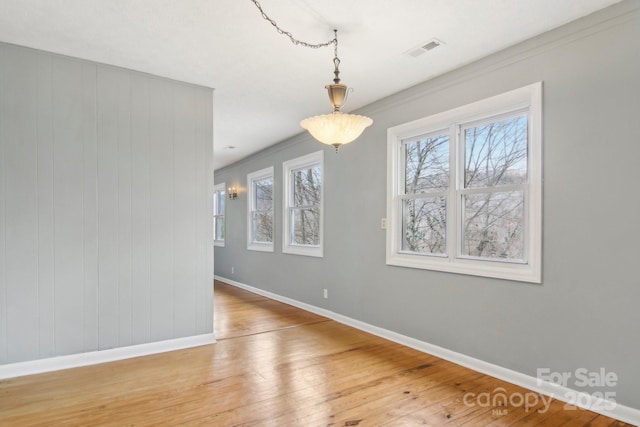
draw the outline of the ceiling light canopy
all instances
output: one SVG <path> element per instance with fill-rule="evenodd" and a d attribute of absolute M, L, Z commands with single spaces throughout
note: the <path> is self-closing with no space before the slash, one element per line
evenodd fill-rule
<path fill-rule="evenodd" d="M 331 104 L 333 108 L 333 113 L 315 116 L 304 119 L 300 123 L 301 127 L 308 131 L 315 139 L 324 144 L 331 145 L 338 151 L 339 147 L 355 140 L 363 133 L 364 129 L 373 123 L 372 119 L 365 116 L 342 113 L 340 109 L 346 101 L 350 89 L 345 85 L 340 83 L 339 72 L 339 67 L 337 30 L 334 28 L 334 38 L 326 43 L 316 44 L 311 44 L 295 39 L 291 33 L 283 30 L 270 18 L 265 13 L 257 0 L 251 0 L 260 11 L 263 18 L 271 23 L 279 33 L 287 36 L 293 44 L 313 48 L 325 47 L 334 44 L 334 83 L 326 86 Z"/>

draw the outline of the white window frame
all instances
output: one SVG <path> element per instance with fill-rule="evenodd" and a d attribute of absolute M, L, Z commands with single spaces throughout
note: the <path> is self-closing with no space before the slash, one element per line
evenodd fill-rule
<path fill-rule="evenodd" d="M 323 257 L 324 203 L 324 151 L 319 151 L 287 161 L 283 163 L 283 238 L 282 251 L 283 253 L 317 257 Z M 293 204 L 293 189 L 291 177 L 291 172 L 301 169 L 310 167 L 318 164 L 320 168 L 321 183 L 320 202 L 319 206 L 320 216 L 319 245 L 296 245 L 291 243 L 291 215 Z"/>
<path fill-rule="evenodd" d="M 225 198 L 225 206 L 224 210 L 221 214 L 217 213 L 217 207 L 218 193 L 223 192 L 226 199 L 227 195 L 226 184 L 223 182 L 214 186 L 213 200 L 213 221 L 214 229 L 213 227 L 214 246 L 223 247 L 225 246 L 226 232 L 226 210 L 227 202 Z M 222 217 L 225 225 L 225 238 L 221 239 L 216 239 L 216 217 Z"/>
<path fill-rule="evenodd" d="M 275 193 L 274 170 L 273 166 L 251 173 L 247 174 L 247 187 L 248 191 L 247 208 L 247 249 L 251 250 L 267 252 L 274 252 L 275 223 L 274 212 Z M 260 242 L 255 240 L 253 233 L 253 216 L 254 212 L 259 212 L 256 210 L 255 201 L 256 193 L 255 182 L 270 178 L 271 178 L 272 184 L 272 209 L 270 209 L 272 221 L 272 230 L 274 230 L 271 242 Z M 267 211 L 259 211 L 263 212 Z"/>
<path fill-rule="evenodd" d="M 542 81 L 521 88 L 441 113 L 388 129 L 387 158 L 387 215 L 388 225 L 386 235 L 386 264 L 391 265 L 448 272 L 537 283 L 541 283 L 542 234 Z M 460 127 L 476 121 L 526 109 L 528 116 L 528 182 L 525 193 L 525 259 L 523 263 L 517 262 L 471 258 L 460 256 L 461 238 L 459 230 L 462 221 L 460 189 L 462 172 L 457 170 L 460 163 L 458 149 Z M 417 136 L 442 131 L 449 133 L 450 182 L 447 206 L 447 252 L 446 256 L 402 252 L 402 207 L 404 160 L 401 141 Z"/>

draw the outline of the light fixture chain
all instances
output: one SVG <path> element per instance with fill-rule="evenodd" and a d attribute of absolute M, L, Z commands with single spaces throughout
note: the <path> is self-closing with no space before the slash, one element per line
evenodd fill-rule
<path fill-rule="evenodd" d="M 338 57 L 338 46 L 337 31 L 338 30 L 334 29 L 335 39 L 334 37 L 335 42 L 334 49 L 334 60 L 333 58 L 334 66 L 334 80 L 333 80 L 335 84 L 339 84 L 340 82 L 339 74 L 340 72 L 339 70 L 340 60 Z"/>
<path fill-rule="evenodd" d="M 279 34 L 287 36 L 293 44 L 305 47 L 316 49 L 329 46 L 333 44 L 335 45 L 334 51 L 337 58 L 337 46 L 338 42 L 337 37 L 337 30 L 334 30 L 335 35 L 334 39 L 331 40 L 324 43 L 314 44 L 308 43 L 297 39 L 293 37 L 291 33 L 280 28 L 275 21 L 266 14 L 257 0 L 251 0 L 261 13 L 262 17 L 273 25 Z"/>
<path fill-rule="evenodd" d="M 334 110 L 331 114 L 316 116 L 302 120 L 300 124 L 305 129 L 316 139 L 322 143 L 334 146 L 337 153 L 340 146 L 351 142 L 360 136 L 364 129 L 372 124 L 372 120 L 367 117 L 342 113 L 340 109 L 346 100 L 349 89 L 346 85 L 340 84 L 339 71 L 340 60 L 338 56 L 338 45 L 337 30 L 334 28 L 334 38 L 324 43 L 312 44 L 294 38 L 292 34 L 279 27 L 276 22 L 266 14 L 257 0 L 251 0 L 262 15 L 263 19 L 271 23 L 279 34 L 287 36 L 293 44 L 314 49 L 334 45 L 334 83 L 326 86 L 330 100 Z"/>

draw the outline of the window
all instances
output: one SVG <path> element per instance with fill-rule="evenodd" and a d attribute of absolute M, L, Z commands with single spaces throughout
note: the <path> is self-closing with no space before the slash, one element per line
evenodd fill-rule
<path fill-rule="evenodd" d="M 213 222 L 214 246 L 225 246 L 225 198 L 226 194 L 225 187 L 225 183 L 222 183 L 214 187 L 213 207 Z"/>
<path fill-rule="evenodd" d="M 274 216 L 273 205 L 273 167 L 270 167 L 247 175 L 247 186 L 249 194 L 248 201 L 248 249 L 253 250 L 273 252 L 273 220 Z"/>
<path fill-rule="evenodd" d="M 452 110 L 388 129 L 388 195 L 387 264 L 540 283 L 541 279 L 541 82 Z"/>
<path fill-rule="evenodd" d="M 298 158 L 283 163 L 283 191 L 284 195 L 283 224 L 283 252 L 302 255 L 323 257 L 323 152 L 320 151 Z"/>

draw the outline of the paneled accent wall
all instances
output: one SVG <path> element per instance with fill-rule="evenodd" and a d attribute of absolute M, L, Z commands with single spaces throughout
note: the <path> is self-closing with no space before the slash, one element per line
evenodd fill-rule
<path fill-rule="evenodd" d="M 203 334 L 213 333 L 212 285 L 213 271 L 212 210 L 212 90 L 131 71 L 0 43 L 0 364 L 5 364 Z"/>

